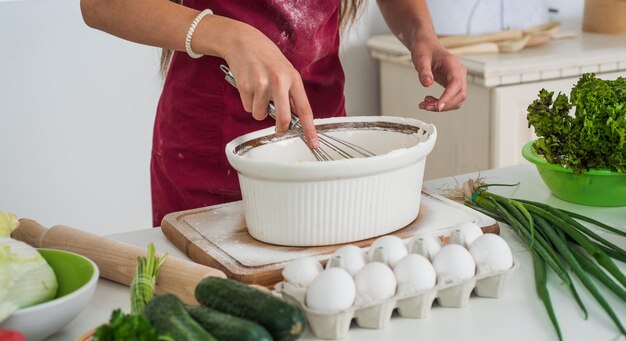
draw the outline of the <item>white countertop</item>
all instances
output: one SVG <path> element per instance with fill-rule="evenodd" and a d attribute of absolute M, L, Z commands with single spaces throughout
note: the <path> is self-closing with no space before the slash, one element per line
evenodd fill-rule
<path fill-rule="evenodd" d="M 516 53 L 501 53 L 460 56 L 468 71 L 468 81 L 488 87 L 570 77 L 577 77 L 584 73 L 591 72 L 599 73 L 626 70 L 626 36 L 585 33 L 580 33 L 576 39 L 552 40 L 541 46 L 528 48 Z M 397 57 L 410 53 L 394 35 L 382 35 L 370 38 L 367 43 L 373 57 L 384 60 L 400 62 Z M 405 59 L 402 63 L 410 64 Z"/>
<path fill-rule="evenodd" d="M 394 316 L 387 328 L 379 330 L 364 329 L 353 326 L 344 340 L 372 341 L 377 340 L 511 340 L 556 340 L 556 335 L 546 313 L 545 309 L 535 292 L 534 279 L 530 254 L 506 226 L 502 227 L 502 235 L 511 245 L 515 257 L 522 265 L 513 275 L 503 298 L 495 299 L 472 297 L 468 307 L 460 309 L 444 308 L 434 305 L 429 317 L 422 319 L 411 319 Z M 548 285 L 556 312 L 565 340 L 625 341 L 607 315 L 578 281 L 577 286 L 589 312 L 589 319 L 585 321 L 578 307 L 570 296 L 568 288 L 561 285 L 554 274 L 550 272 Z M 482 172 L 490 182 L 508 183 L 521 182 L 518 188 L 494 188 L 493 192 L 515 197 L 539 201 L 587 215 L 626 230 L 626 207 L 612 208 L 598 208 L 581 206 L 564 202 L 550 195 L 534 168 L 529 164 Z M 91 303 L 82 314 L 62 330 L 47 340 L 72 341 L 90 329 L 108 320 L 111 311 L 116 308 L 130 310 L 130 295 L 127 287 L 101 278 Z M 159 229 L 146 229 L 133 232 L 111 235 L 111 238 L 142 246 L 154 242 L 159 252 L 166 252 L 181 257 L 186 257 L 166 239 Z M 616 296 L 601 288 L 623 323 L 626 323 L 626 306 Z M 424 182 L 425 187 L 436 192 L 444 185 L 455 185 L 453 177 Z M 460 183 L 468 178 L 468 174 L 455 177 Z M 615 242 L 626 249 L 626 240 L 622 239 Z M 303 340 L 315 340 L 308 331 Z M 626 273 L 626 264 L 619 263 L 621 270 Z M 613 236 L 602 233 L 608 239 L 618 240 Z"/>

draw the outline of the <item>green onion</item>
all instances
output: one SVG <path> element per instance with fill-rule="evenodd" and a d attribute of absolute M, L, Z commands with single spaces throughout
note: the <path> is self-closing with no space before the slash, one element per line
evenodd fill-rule
<path fill-rule="evenodd" d="M 547 274 L 544 260 L 539 255 L 538 253 L 533 251 L 532 253 L 533 257 L 533 261 L 535 277 L 536 290 L 539 297 L 543 302 L 550 319 L 557 333 L 559 340 L 562 340 L 562 336 L 558 321 L 555 314 L 547 287 Z"/>
<path fill-rule="evenodd" d="M 626 263 L 626 256 L 621 254 L 621 253 L 615 251 L 615 250 L 598 243 L 595 243 L 596 246 L 603 250 L 611 257 L 622 262 Z"/>
<path fill-rule="evenodd" d="M 551 225 L 540 216 L 535 214 L 534 218 L 537 223 L 544 230 L 560 253 L 569 264 L 572 270 L 607 313 L 614 322 L 622 334 L 626 335 L 626 330 L 622 325 L 619 319 L 597 288 L 585 271 L 582 268 L 566 244 L 562 241 Z"/>
<path fill-rule="evenodd" d="M 537 236 L 539 243 L 535 248 L 535 252 L 539 251 L 538 254 L 544 254 L 548 252 L 549 256 L 544 256 L 543 260 L 549 264 L 555 264 L 551 266 L 555 272 L 559 275 L 570 289 L 577 303 L 583 312 L 586 320 L 588 317 L 588 312 L 579 295 L 568 273 L 561 265 L 558 261 L 558 257 L 548 242 L 539 234 Z M 509 210 L 514 212 L 516 208 L 508 203 L 508 199 L 490 197 L 494 204 L 505 217 L 509 216 L 509 213 L 505 208 L 506 205 Z M 518 226 L 518 229 L 525 226 L 526 224 L 521 223 L 514 218 L 509 217 L 511 226 Z M 523 234 L 527 239 L 530 238 L 530 232 L 526 230 Z M 529 248 L 533 249 L 534 244 L 532 242 L 528 242 Z M 505 205 L 500 205 L 498 201 L 502 202 Z M 528 220 L 528 227 L 526 228 L 530 229 L 530 225 Z M 524 232 L 523 229 L 519 231 Z"/>
<path fill-rule="evenodd" d="M 571 237 L 591 255 L 595 258 L 597 262 L 613 275 L 622 285 L 626 287 L 626 277 L 608 255 L 603 250 L 599 248 L 590 240 L 574 227 L 568 224 L 561 219 L 542 209 L 533 206 L 529 206 L 529 210 L 537 212 L 541 216 L 548 219 L 555 225 Z"/>
<path fill-rule="evenodd" d="M 625 232 L 598 221 L 573 212 L 552 207 L 546 204 L 525 200 L 511 199 L 488 192 L 488 186 L 480 179 L 467 181 L 462 191 L 451 192 L 453 199 L 464 199 L 466 205 L 501 222 L 508 223 L 527 246 L 532 253 L 535 276 L 535 283 L 538 296 L 543 303 L 560 341 L 562 336 L 546 285 L 547 281 L 547 267 L 550 267 L 569 288 L 573 297 L 584 313 L 585 319 L 589 315 L 570 276 L 570 271 L 575 275 L 610 317 L 622 334 L 626 335 L 626 331 L 619 319 L 592 279 L 591 275 L 622 300 L 626 302 L 626 277 L 612 259 L 626 262 L 626 251 L 602 237 L 580 222 L 585 222 L 620 236 L 626 236 Z M 473 187 L 473 192 L 467 189 Z"/>
<path fill-rule="evenodd" d="M 577 219 L 588 222 L 602 228 L 606 230 L 622 236 L 626 237 L 626 232 L 610 226 L 601 222 L 577 213 L 562 209 L 554 208 L 555 209 L 569 216 L 569 217 Z M 534 205 L 545 209 L 548 208 L 553 208 L 546 204 L 528 200 L 520 199 L 515 199 L 520 202 Z"/>
<path fill-rule="evenodd" d="M 578 261 L 586 271 L 590 273 L 594 276 L 608 288 L 611 290 L 620 298 L 626 303 L 626 291 L 616 283 L 605 273 L 597 266 L 593 262 L 591 259 L 581 253 L 583 252 L 578 249 L 573 245 L 569 248 L 574 252 L 572 252 Z"/>
<path fill-rule="evenodd" d="M 131 284 L 131 314 L 142 314 L 144 310 L 145 304 L 153 298 L 156 284 L 156 279 L 158 275 L 158 270 L 165 261 L 168 255 L 164 254 L 161 258 L 156 257 L 154 244 L 150 243 L 148 247 L 147 256 L 145 257 L 138 257 L 135 277 Z"/>
<path fill-rule="evenodd" d="M 494 205 L 503 216 L 509 225 L 513 227 L 529 246 L 532 245 L 532 248 L 541 255 L 544 260 L 563 281 L 567 285 L 571 285 L 571 280 L 565 269 L 562 266 L 556 259 L 556 254 L 550 248 L 546 249 L 541 242 L 533 245 L 530 241 L 530 233 L 523 228 L 521 223 L 520 223 L 513 217 L 496 201 L 492 198 Z"/>

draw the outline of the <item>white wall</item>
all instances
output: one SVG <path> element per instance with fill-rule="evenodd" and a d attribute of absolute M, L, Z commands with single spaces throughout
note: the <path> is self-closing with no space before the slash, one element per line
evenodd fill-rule
<path fill-rule="evenodd" d="M 7 2 L 0 1 L 0 209 L 14 212 L 20 216 L 33 218 L 45 225 L 65 224 L 100 234 L 114 233 L 151 226 L 149 179 L 149 161 L 153 120 L 161 84 L 157 70 L 159 49 L 133 44 L 86 27 L 82 20 L 77 0 L 27 0 Z M 369 56 L 365 41 L 370 35 L 388 32 L 374 2 L 370 0 L 365 14 L 345 38 L 343 44 L 343 59 L 347 80 L 346 88 L 347 110 L 352 115 L 374 115 L 379 113 L 377 64 Z M 549 2 L 572 7 L 573 19 L 582 9 L 582 1 L 551 0 Z"/>
<path fill-rule="evenodd" d="M 80 15 L 79 2 L 74 0 L 0 2 L 0 209 L 12 211 L 22 217 L 30 217 L 46 225 L 64 224 L 103 234 L 151 226 L 149 184 L 149 160 L 153 120 L 160 87 L 157 71 L 158 53 L 156 49 L 130 43 L 86 27 Z"/>
<path fill-rule="evenodd" d="M 561 22 L 564 29 L 575 30 L 580 30 L 582 26 L 582 16 L 584 5 L 584 0 L 546 0 L 549 8 L 557 9 L 558 13 L 551 14 L 551 20 L 557 20 Z"/>
<path fill-rule="evenodd" d="M 346 109 L 348 114 L 353 116 L 370 115 L 377 115 L 380 111 L 380 104 L 378 98 L 378 88 L 379 78 L 377 61 L 370 57 L 369 51 L 365 45 L 365 41 L 371 36 L 379 34 L 389 34 L 389 30 L 386 25 L 378 9 L 375 1 L 371 0 L 367 2 L 367 6 L 358 21 L 351 27 L 349 31 L 344 32 L 342 43 L 342 61 L 346 78 L 345 94 L 346 96 Z M 416 98 L 416 107 L 419 102 Z"/>

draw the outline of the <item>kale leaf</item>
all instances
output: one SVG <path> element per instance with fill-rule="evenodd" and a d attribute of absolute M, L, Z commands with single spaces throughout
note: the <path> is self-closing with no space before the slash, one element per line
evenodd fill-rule
<path fill-rule="evenodd" d="M 533 126 L 539 139 L 533 143 L 534 150 L 549 162 L 573 169 L 576 175 L 590 169 L 606 169 L 622 173 L 626 172 L 626 78 L 621 77 L 615 80 L 604 80 L 596 78 L 594 74 L 583 74 L 571 91 L 569 99 L 565 94 L 559 93 L 553 101 L 554 93 L 542 89 L 539 93 L 538 98 L 529 105 L 527 116 L 529 127 Z M 569 113 L 575 107 L 574 116 Z"/>

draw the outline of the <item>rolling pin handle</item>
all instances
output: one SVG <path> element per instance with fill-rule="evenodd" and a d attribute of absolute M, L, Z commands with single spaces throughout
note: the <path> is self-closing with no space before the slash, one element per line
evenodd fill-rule
<path fill-rule="evenodd" d="M 37 248 L 42 247 L 42 242 L 45 235 L 48 229 L 38 223 L 34 220 L 26 218 L 23 218 L 19 220 L 20 223 L 17 229 L 12 232 L 11 237 L 15 239 L 26 243 L 33 247 Z"/>

